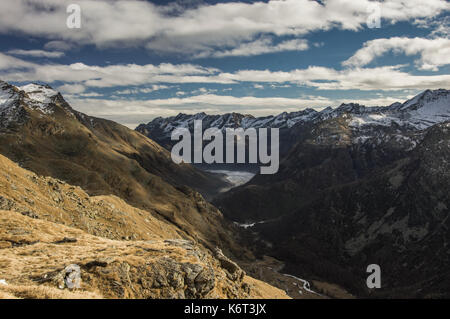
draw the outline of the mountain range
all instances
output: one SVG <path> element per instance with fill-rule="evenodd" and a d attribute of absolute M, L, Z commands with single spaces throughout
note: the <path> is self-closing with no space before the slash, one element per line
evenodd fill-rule
<path fill-rule="evenodd" d="M 194 120 L 201 120 L 203 124 L 203 130 L 213 127 L 223 131 L 227 128 L 241 128 L 245 129 L 252 128 L 256 129 L 263 128 L 278 128 L 280 132 L 280 155 L 284 157 L 298 140 L 297 130 L 301 127 L 318 123 L 329 119 L 347 116 L 353 117 L 348 127 L 353 130 L 355 138 L 359 138 L 362 143 L 366 138 L 364 132 L 372 130 L 385 129 L 389 127 L 397 126 L 401 131 L 414 131 L 421 130 L 430 126 L 450 119 L 450 112 L 448 108 L 448 91 L 443 89 L 434 91 L 428 90 L 403 103 L 395 103 L 389 106 L 379 107 L 366 107 L 355 103 L 343 104 L 336 108 L 328 107 L 320 111 L 310 108 L 295 112 L 284 112 L 274 116 L 257 117 L 238 113 L 229 113 L 221 115 L 209 115 L 203 112 L 189 115 L 181 113 L 176 116 L 166 118 L 158 117 L 146 124 L 141 124 L 136 127 L 137 131 L 147 136 L 169 150 L 177 142 L 171 140 L 171 133 L 177 127 L 187 128 L 193 133 Z M 226 165 L 214 164 L 207 167 L 239 169 L 256 171 L 253 165 Z"/>
<path fill-rule="evenodd" d="M 0 81 L 0 224 L 0 278 L 8 285 L 0 285 L 0 296 L 12 297 L 179 298 L 206 298 L 369 297 L 448 297 L 450 282 L 449 217 L 450 197 L 450 91 L 443 89 L 424 92 L 407 101 L 382 107 L 371 107 L 350 103 L 319 111 L 310 109 L 264 117 L 239 114 L 209 115 L 202 113 L 155 119 L 132 130 L 112 121 L 89 116 L 73 109 L 59 93 L 47 85 L 31 84 L 19 87 Z M 188 164 L 176 164 L 170 159 L 171 133 L 177 127 L 193 128 L 193 120 L 203 119 L 203 128 L 280 128 L 280 170 L 274 175 L 256 175 L 246 183 L 233 188 L 221 175 L 208 172 Z M 80 266 L 83 285 L 80 291 L 64 289 L 65 271 L 72 263 Z M 379 264 L 382 271 L 382 289 L 370 290 L 365 283 L 368 264 Z M 300 288 L 306 284 L 301 278 L 308 278 L 313 290 Z"/>
<path fill-rule="evenodd" d="M 407 101 L 383 107 L 368 107 L 352 103 L 316 111 L 312 109 L 260 118 L 240 114 L 208 115 L 203 113 L 156 119 L 135 129 L 171 148 L 167 141 L 173 126 L 191 127 L 193 119 L 203 119 L 220 127 L 280 127 L 280 171 L 274 175 L 257 175 L 247 183 L 218 196 L 212 201 L 227 218 L 245 226 L 246 244 L 252 246 L 255 252 L 270 255 L 286 262 L 286 271 L 296 275 L 308 276 L 340 284 L 357 295 L 385 297 L 448 297 L 450 252 L 447 247 L 450 239 L 448 229 L 450 174 L 449 164 L 450 91 L 441 89 L 425 91 Z M 373 263 L 379 264 L 383 272 L 383 288 L 372 291 L 365 286 L 366 266 Z"/>
<path fill-rule="evenodd" d="M 2 225 L 0 233 L 1 264 L 0 277 L 5 284 L 0 286 L 0 295 L 8 297 L 43 298 L 239 298 L 289 298 L 283 291 L 250 277 L 234 262 L 226 257 L 255 260 L 251 252 L 238 244 L 233 224 L 223 218 L 222 213 L 203 198 L 228 184 L 216 175 L 200 171 L 187 164 L 179 165 L 172 162 L 168 151 L 143 135 L 114 122 L 89 116 L 74 110 L 57 91 L 46 85 L 34 84 L 19 87 L 0 81 L 0 158 L 2 169 L 0 180 L 0 221 Z M 72 264 L 81 266 L 82 291 L 64 290 L 65 269 Z"/>

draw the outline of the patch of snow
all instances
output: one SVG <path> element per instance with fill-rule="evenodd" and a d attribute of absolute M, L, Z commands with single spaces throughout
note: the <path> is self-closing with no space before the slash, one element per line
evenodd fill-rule
<path fill-rule="evenodd" d="M 234 222 L 234 224 L 245 229 L 247 229 L 253 227 L 258 224 L 262 224 L 268 222 L 266 221 L 261 221 L 257 222 L 247 223 L 242 223 Z"/>
<path fill-rule="evenodd" d="M 27 101 L 32 107 L 37 109 L 41 111 L 46 114 L 50 114 L 54 112 L 47 106 L 52 102 L 54 97 L 58 94 L 58 92 L 46 86 L 35 84 L 29 84 L 18 88 L 28 94 L 29 100 Z"/>
<path fill-rule="evenodd" d="M 14 93 L 7 92 L 3 91 L 0 91 L 0 109 L 8 108 L 14 101 Z"/>
<path fill-rule="evenodd" d="M 44 103 L 50 103 L 52 97 L 57 96 L 58 92 L 48 87 L 41 85 L 33 84 L 29 84 L 18 88 L 22 90 L 27 93 L 30 98 L 39 102 Z"/>
<path fill-rule="evenodd" d="M 410 112 L 411 116 L 410 121 L 420 129 L 423 129 L 440 122 L 450 120 L 450 94 L 446 95 L 448 96 L 428 102 L 423 106 L 415 110 Z"/>
<path fill-rule="evenodd" d="M 0 110 L 5 109 L 9 107 L 14 104 L 18 97 L 16 92 L 11 88 L 7 87 L 6 85 L 2 85 L 0 88 Z M 2 83 L 0 81 L 0 86 Z"/>

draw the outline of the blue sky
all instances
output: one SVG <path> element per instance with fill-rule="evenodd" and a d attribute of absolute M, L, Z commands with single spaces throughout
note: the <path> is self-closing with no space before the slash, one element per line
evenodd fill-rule
<path fill-rule="evenodd" d="M 385 105 L 406 99 L 425 89 L 450 88 L 449 2 L 441 0 L 417 1 L 386 0 L 379 2 L 364 0 L 326 0 L 228 1 L 74 1 L 56 0 L 34 1 L 8 0 L 0 2 L 0 79 L 19 85 L 30 82 L 44 82 L 61 91 L 74 108 L 88 114 L 112 119 L 132 127 L 156 117 L 204 111 L 208 113 L 238 112 L 262 115 L 298 110 L 308 107 L 322 108 L 352 101 L 368 105 Z M 80 8 L 81 28 L 69 29 L 65 23 L 70 14 L 66 11 L 68 4 L 77 4 Z M 377 18 L 379 13 L 381 28 L 370 28 L 367 22 Z"/>

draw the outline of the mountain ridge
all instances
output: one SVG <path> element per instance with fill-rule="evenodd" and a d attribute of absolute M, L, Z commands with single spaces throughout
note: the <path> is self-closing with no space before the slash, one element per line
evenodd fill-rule
<path fill-rule="evenodd" d="M 243 251 L 236 247 L 230 234 L 232 230 L 216 208 L 209 204 L 194 188 L 207 194 L 219 185 L 228 185 L 219 178 L 197 170 L 188 164 L 177 165 L 171 160 L 169 152 L 148 138 L 115 122 L 88 116 L 73 109 L 60 94 L 46 86 L 33 84 L 26 87 L 28 93 L 3 81 L 1 84 L 0 123 L 5 124 L 0 127 L 0 153 L 39 175 L 51 176 L 83 188 L 91 195 L 116 195 L 135 207 L 147 210 L 158 218 L 167 220 L 174 224 L 183 232 L 188 234 L 208 247 L 213 248 L 218 245 L 228 253 L 231 247 L 238 253 Z"/>
<path fill-rule="evenodd" d="M 227 128 L 253 128 L 257 129 L 263 127 L 280 129 L 281 141 L 294 139 L 288 131 L 295 130 L 296 126 L 312 124 L 332 118 L 339 117 L 345 114 L 354 117 L 353 126 L 381 125 L 390 126 L 393 122 L 400 126 L 407 126 L 413 129 L 421 130 L 446 119 L 450 119 L 450 111 L 438 104 L 430 103 L 438 99 L 443 100 L 444 105 L 450 101 L 450 91 L 445 89 L 427 90 L 402 103 L 397 102 L 387 106 L 373 106 L 369 107 L 355 103 L 343 103 L 335 108 L 327 107 L 320 111 L 309 108 L 290 113 L 284 112 L 277 115 L 258 117 L 236 113 L 227 113 L 220 115 L 209 115 L 203 112 L 189 115 L 181 113 L 175 116 L 164 118 L 159 116 L 146 124 L 139 125 L 134 129 L 151 138 L 170 151 L 174 143 L 171 139 L 171 132 L 178 127 L 188 128 L 192 133 L 194 120 L 203 120 L 203 129 L 214 127 L 223 130 Z M 430 109 L 423 108 L 425 101 Z"/>

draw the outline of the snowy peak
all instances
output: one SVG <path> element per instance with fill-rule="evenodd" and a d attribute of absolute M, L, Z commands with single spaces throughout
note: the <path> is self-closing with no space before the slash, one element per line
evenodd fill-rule
<path fill-rule="evenodd" d="M 379 126 L 389 126 L 394 123 L 399 126 L 422 130 L 427 128 L 435 124 L 450 120 L 450 90 L 440 89 L 435 91 L 427 90 L 419 94 L 413 98 L 403 103 L 395 103 L 387 107 L 363 107 L 357 110 L 353 109 L 350 113 L 352 118 L 350 124 L 353 127 L 358 127 L 370 125 Z"/>
<path fill-rule="evenodd" d="M 47 104 L 51 103 L 53 99 L 58 93 L 57 91 L 53 90 L 50 86 L 37 84 L 32 83 L 18 88 L 26 93 L 27 93 L 28 97 L 33 100 L 40 103 Z"/>
<path fill-rule="evenodd" d="M 10 129 L 18 124 L 23 124 L 29 116 L 31 111 L 37 111 L 37 116 L 40 117 L 46 115 L 54 117 L 56 113 L 74 117 L 74 111 L 64 99 L 61 94 L 47 85 L 36 84 L 34 83 L 18 87 L 0 80 L 0 130 Z"/>
<path fill-rule="evenodd" d="M 359 114 L 364 112 L 366 108 L 364 105 L 361 105 L 357 103 L 350 103 L 346 104 L 344 103 L 339 106 L 339 107 L 335 109 L 335 111 L 337 114 L 341 114 L 346 112 L 350 113 Z"/>
<path fill-rule="evenodd" d="M 40 111 L 45 114 L 52 114 L 55 109 L 54 107 L 56 103 L 63 105 L 63 107 L 70 110 L 70 108 L 61 95 L 54 89 L 47 85 L 33 83 L 18 87 L 12 85 L 0 80 L 0 109 L 4 110 L 13 106 L 17 107 L 21 104 L 26 106 L 32 109 Z"/>
<path fill-rule="evenodd" d="M 55 102 L 56 97 L 59 96 L 59 93 L 51 88 L 51 86 L 32 83 L 18 88 L 26 93 L 25 103 L 31 107 L 40 111 L 46 114 L 53 114 L 54 110 L 51 104 Z"/>
<path fill-rule="evenodd" d="M 432 125 L 442 122 L 450 120 L 450 90 L 439 89 L 434 91 L 428 90 L 405 102 L 400 108 L 401 113 L 399 116 L 402 120 L 407 122 L 419 129 L 424 129 Z"/>
<path fill-rule="evenodd" d="M 400 110 L 417 110 L 422 107 L 427 106 L 434 105 L 436 101 L 449 101 L 450 94 L 450 90 L 439 89 L 437 90 L 427 90 L 423 92 L 411 99 L 405 102 L 400 108 Z"/>

